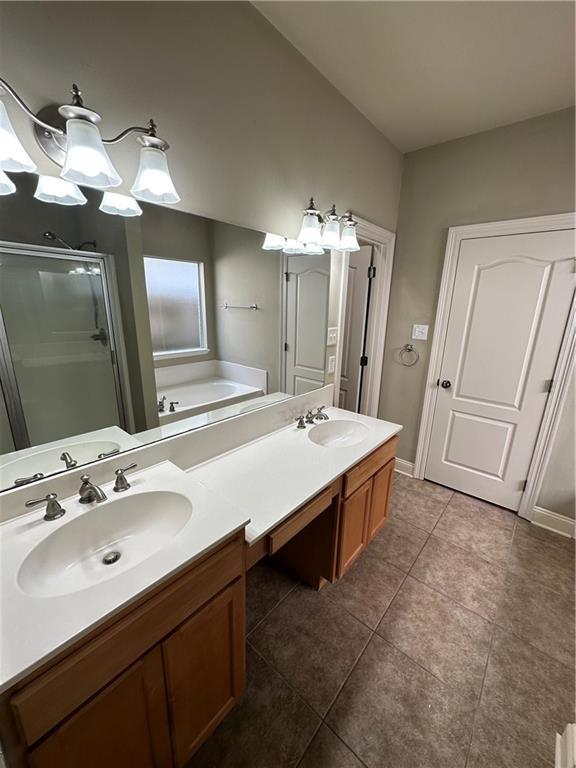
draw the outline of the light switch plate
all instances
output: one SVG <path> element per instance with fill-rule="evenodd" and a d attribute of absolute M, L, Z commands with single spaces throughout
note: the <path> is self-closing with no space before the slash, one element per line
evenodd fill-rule
<path fill-rule="evenodd" d="M 412 340 L 421 340 L 426 341 L 428 337 L 428 333 L 429 327 L 428 325 L 414 324 L 412 330 Z"/>
<path fill-rule="evenodd" d="M 331 355 L 328 357 L 328 361 L 327 372 L 330 373 L 334 373 L 335 371 L 335 362 L 336 358 L 335 355 Z"/>
<path fill-rule="evenodd" d="M 335 345 L 337 344 L 338 328 L 336 327 L 329 327 L 327 330 L 327 346 Z"/>

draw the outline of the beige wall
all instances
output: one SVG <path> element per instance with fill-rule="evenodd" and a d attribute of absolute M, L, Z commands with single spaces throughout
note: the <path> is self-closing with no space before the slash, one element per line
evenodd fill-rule
<path fill-rule="evenodd" d="M 0 70 L 36 112 L 49 101 L 60 103 L 68 99 L 72 78 L 82 87 L 87 105 L 104 113 L 102 132 L 106 137 L 153 115 L 159 126 L 159 133 L 171 143 L 169 157 L 174 179 L 182 198 L 180 209 L 259 230 L 296 235 L 302 208 L 312 193 L 325 208 L 335 201 L 340 210 L 350 207 L 364 217 L 395 230 L 402 161 L 400 153 L 332 86 L 297 52 L 249 2 L 121 3 L 50 2 L 0 3 Z M 133 137 L 109 150 L 128 188 L 137 170 L 137 144 Z M 18 132 L 41 167 L 53 173 L 55 168 L 36 148 L 28 121 L 11 102 L 7 105 Z"/>
<path fill-rule="evenodd" d="M 379 412 L 379 416 L 405 425 L 400 437 L 399 456 L 408 461 L 414 461 L 435 314 L 443 264 L 448 227 L 452 226 L 569 211 L 574 209 L 574 151 L 573 144 L 574 114 L 572 110 L 565 110 L 537 118 L 407 154 L 405 158 L 390 307 Z M 394 362 L 394 353 L 409 340 L 413 323 L 430 324 L 430 332 L 428 342 L 414 342 L 420 353 L 420 362 L 413 367 L 403 367 Z M 559 440 L 573 440 L 573 425 L 565 421 Z"/>

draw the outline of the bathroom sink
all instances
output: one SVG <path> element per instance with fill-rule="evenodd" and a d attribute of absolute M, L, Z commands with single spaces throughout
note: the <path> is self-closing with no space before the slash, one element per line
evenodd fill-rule
<path fill-rule="evenodd" d="M 18 584 L 24 592 L 37 597 L 51 597 L 79 591 L 111 578 L 142 562 L 166 546 L 185 526 L 192 514 L 192 504 L 184 495 L 170 491 L 150 491 L 129 496 L 111 499 L 91 509 L 84 514 L 66 523 L 50 534 L 31 551 L 23 562 L 18 573 Z"/>
<path fill-rule="evenodd" d="M 361 442 L 367 437 L 369 430 L 365 425 L 355 421 L 345 420 L 338 420 L 324 422 L 313 427 L 308 433 L 309 439 L 316 444 L 327 447 L 347 447 L 355 445 Z"/>

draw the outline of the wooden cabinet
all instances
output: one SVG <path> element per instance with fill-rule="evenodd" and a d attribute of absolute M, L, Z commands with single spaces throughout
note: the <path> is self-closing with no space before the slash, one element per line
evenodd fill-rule
<path fill-rule="evenodd" d="M 244 610 L 243 585 L 237 582 L 215 598 L 172 634 L 162 645 L 171 722 L 175 766 L 184 766 L 198 747 L 232 708 L 244 688 Z"/>
<path fill-rule="evenodd" d="M 382 469 L 377 472 L 372 481 L 372 493 L 368 523 L 367 538 L 369 542 L 376 534 L 385 522 L 387 516 L 390 491 L 395 461 L 391 459 Z"/>
<path fill-rule="evenodd" d="M 120 768 L 131 765 L 141 768 L 170 768 L 172 760 L 161 650 L 156 648 L 138 661 L 29 753 L 29 765 L 33 768 L 101 768 L 105 766 Z"/>
<path fill-rule="evenodd" d="M 370 480 L 362 485 L 342 503 L 341 508 L 338 565 L 338 576 L 342 575 L 350 566 L 366 545 L 367 539 L 367 528 L 370 509 L 370 504 L 372 489 L 372 481 Z"/>

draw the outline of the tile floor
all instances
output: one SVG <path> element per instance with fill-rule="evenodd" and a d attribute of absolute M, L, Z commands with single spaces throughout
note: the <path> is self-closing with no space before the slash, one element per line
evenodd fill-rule
<path fill-rule="evenodd" d="M 574 718 L 574 542 L 530 525 L 512 513 L 427 482 L 396 474 L 389 519 L 382 530 L 342 580 L 315 593 L 262 561 L 249 572 L 247 582 L 248 639 L 247 688 L 243 699 L 191 761 L 191 768 L 544 768 L 554 765 L 554 734 Z"/>

